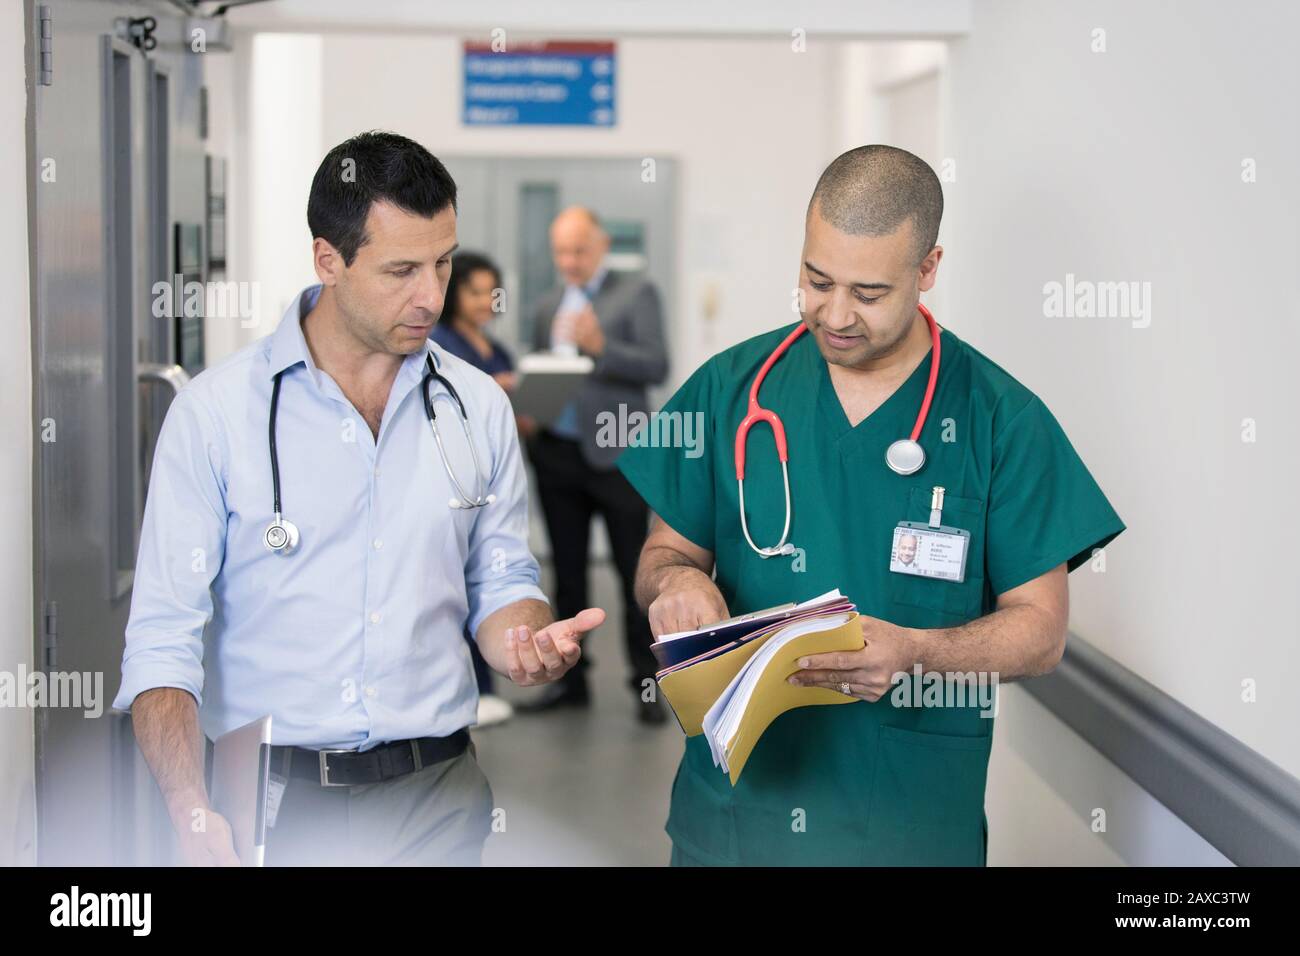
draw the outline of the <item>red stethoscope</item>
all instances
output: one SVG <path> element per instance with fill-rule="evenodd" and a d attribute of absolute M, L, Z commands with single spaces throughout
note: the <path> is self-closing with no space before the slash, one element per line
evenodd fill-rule
<path fill-rule="evenodd" d="M 808 328 L 802 322 L 778 346 L 763 363 L 750 388 L 747 414 L 738 427 L 735 440 L 735 463 L 739 492 L 739 506 L 742 529 L 751 548 L 764 558 L 792 554 L 795 546 L 787 541 L 791 520 L 791 501 L 788 471 L 788 449 L 783 423 L 776 413 L 759 405 L 758 396 L 761 385 L 773 365 Z M 780 540 L 773 547 L 761 548 L 754 543 L 747 526 L 744 499 L 744 479 L 747 437 L 751 427 L 759 421 L 767 422 L 772 429 L 783 476 L 785 500 L 785 522 Z M 923 304 L 916 306 L 929 325 L 932 343 L 930 370 L 925 394 L 909 438 L 897 440 L 890 445 L 885 456 L 888 467 L 899 475 L 910 475 L 922 469 L 926 459 L 924 451 L 918 441 L 934 396 L 940 364 L 940 331 L 932 314 Z"/>

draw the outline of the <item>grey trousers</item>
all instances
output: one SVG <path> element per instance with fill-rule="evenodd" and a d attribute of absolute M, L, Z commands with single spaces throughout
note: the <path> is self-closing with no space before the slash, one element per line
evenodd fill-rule
<path fill-rule="evenodd" d="M 490 787 L 476 760 L 476 750 L 473 744 L 459 756 L 406 775 L 376 784 L 332 788 L 289 776 L 273 758 L 271 771 L 289 778 L 273 828 L 266 830 L 265 865 L 271 866 L 480 866 L 483 846 L 491 827 L 493 800 Z"/>

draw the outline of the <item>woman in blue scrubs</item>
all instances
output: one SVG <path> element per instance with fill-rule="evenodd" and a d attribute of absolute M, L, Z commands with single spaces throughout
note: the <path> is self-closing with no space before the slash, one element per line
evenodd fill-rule
<path fill-rule="evenodd" d="M 452 256 L 452 270 L 444 300 L 444 309 L 430 337 L 446 350 L 492 376 L 507 391 L 511 391 L 515 385 L 514 363 L 508 351 L 488 333 L 487 327 L 498 314 L 494 309 L 502 286 L 501 273 L 493 261 L 481 253 L 462 251 Z"/>

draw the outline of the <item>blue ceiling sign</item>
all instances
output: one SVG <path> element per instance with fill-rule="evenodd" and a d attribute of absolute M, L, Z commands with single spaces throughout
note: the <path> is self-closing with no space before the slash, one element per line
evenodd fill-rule
<path fill-rule="evenodd" d="M 470 126 L 553 125 L 611 127 L 615 125 L 616 44 L 610 41 L 552 41 L 511 45 L 498 53 L 487 43 L 465 41 L 463 53 L 463 123 Z"/>

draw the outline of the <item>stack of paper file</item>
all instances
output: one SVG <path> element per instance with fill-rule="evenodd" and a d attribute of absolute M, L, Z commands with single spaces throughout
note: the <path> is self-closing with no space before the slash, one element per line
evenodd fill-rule
<path fill-rule="evenodd" d="M 664 695 L 687 736 L 706 733 L 715 762 L 735 783 L 760 736 L 781 713 L 803 706 L 854 702 L 854 698 L 829 689 L 792 686 L 786 679 L 798 670 L 798 658 L 814 654 L 862 649 L 863 641 L 855 606 L 837 590 L 799 604 L 787 604 L 722 621 L 701 630 L 665 635 L 651 648 L 661 668 L 656 675 Z"/>

